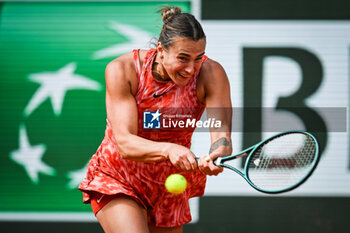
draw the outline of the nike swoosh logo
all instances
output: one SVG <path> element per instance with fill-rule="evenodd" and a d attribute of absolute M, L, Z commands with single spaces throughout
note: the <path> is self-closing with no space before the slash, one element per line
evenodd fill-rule
<path fill-rule="evenodd" d="M 153 94 L 154 99 L 155 98 L 157 98 L 167 93 L 168 92 L 165 92 L 158 95 L 156 92 Z"/>
<path fill-rule="evenodd" d="M 103 197 L 104 197 L 104 193 L 98 200 L 97 198 L 97 203 L 100 203 Z"/>
<path fill-rule="evenodd" d="M 175 85 L 173 82 L 172 84 L 168 86 L 168 87 L 164 89 L 164 88 L 161 90 L 157 90 L 160 91 L 164 91 L 160 94 L 157 94 L 157 91 L 154 92 L 153 97 L 156 98 L 157 98 L 169 92 L 169 90 L 175 86 Z"/>

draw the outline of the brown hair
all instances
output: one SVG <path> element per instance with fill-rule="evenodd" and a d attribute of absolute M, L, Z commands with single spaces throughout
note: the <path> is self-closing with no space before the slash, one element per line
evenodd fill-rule
<path fill-rule="evenodd" d="M 162 42 L 161 43 L 165 49 L 169 48 L 173 42 L 173 37 L 178 36 L 188 38 L 197 41 L 201 39 L 206 37 L 201 25 L 195 18 L 192 14 L 186 13 L 181 13 L 181 8 L 177 7 L 171 7 L 167 6 L 158 11 L 161 13 L 164 24 L 162 28 L 161 32 L 159 36 L 158 42 Z"/>

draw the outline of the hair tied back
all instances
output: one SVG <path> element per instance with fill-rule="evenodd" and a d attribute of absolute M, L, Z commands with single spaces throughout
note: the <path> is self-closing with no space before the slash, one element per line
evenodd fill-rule
<path fill-rule="evenodd" d="M 165 24 L 169 22 L 175 15 L 177 15 L 181 14 L 181 8 L 177 7 L 165 7 L 160 10 L 162 16 L 162 20 L 164 23 Z"/>

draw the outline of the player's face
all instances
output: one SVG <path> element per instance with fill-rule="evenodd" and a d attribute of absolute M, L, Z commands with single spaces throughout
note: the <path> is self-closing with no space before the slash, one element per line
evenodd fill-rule
<path fill-rule="evenodd" d="M 158 44 L 158 53 L 162 56 L 161 63 L 165 72 L 165 78 L 169 78 L 177 85 L 181 86 L 185 86 L 194 76 L 196 72 L 200 70 L 202 63 L 202 59 L 205 52 L 206 42 L 204 38 L 197 41 L 190 39 L 182 37 L 175 37 L 173 42 L 171 46 L 166 50 L 162 48 L 161 44 Z"/>

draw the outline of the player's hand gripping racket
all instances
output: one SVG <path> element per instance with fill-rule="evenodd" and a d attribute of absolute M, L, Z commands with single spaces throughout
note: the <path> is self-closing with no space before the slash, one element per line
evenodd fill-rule
<path fill-rule="evenodd" d="M 220 157 L 214 160 L 214 164 L 233 170 L 240 175 L 255 189 L 262 192 L 272 194 L 286 192 L 296 188 L 308 179 L 317 165 L 319 158 L 319 149 L 317 140 L 312 134 L 302 131 L 290 131 L 275 135 L 237 154 L 225 157 Z M 228 164 L 229 161 L 248 155 L 243 172 Z"/>

